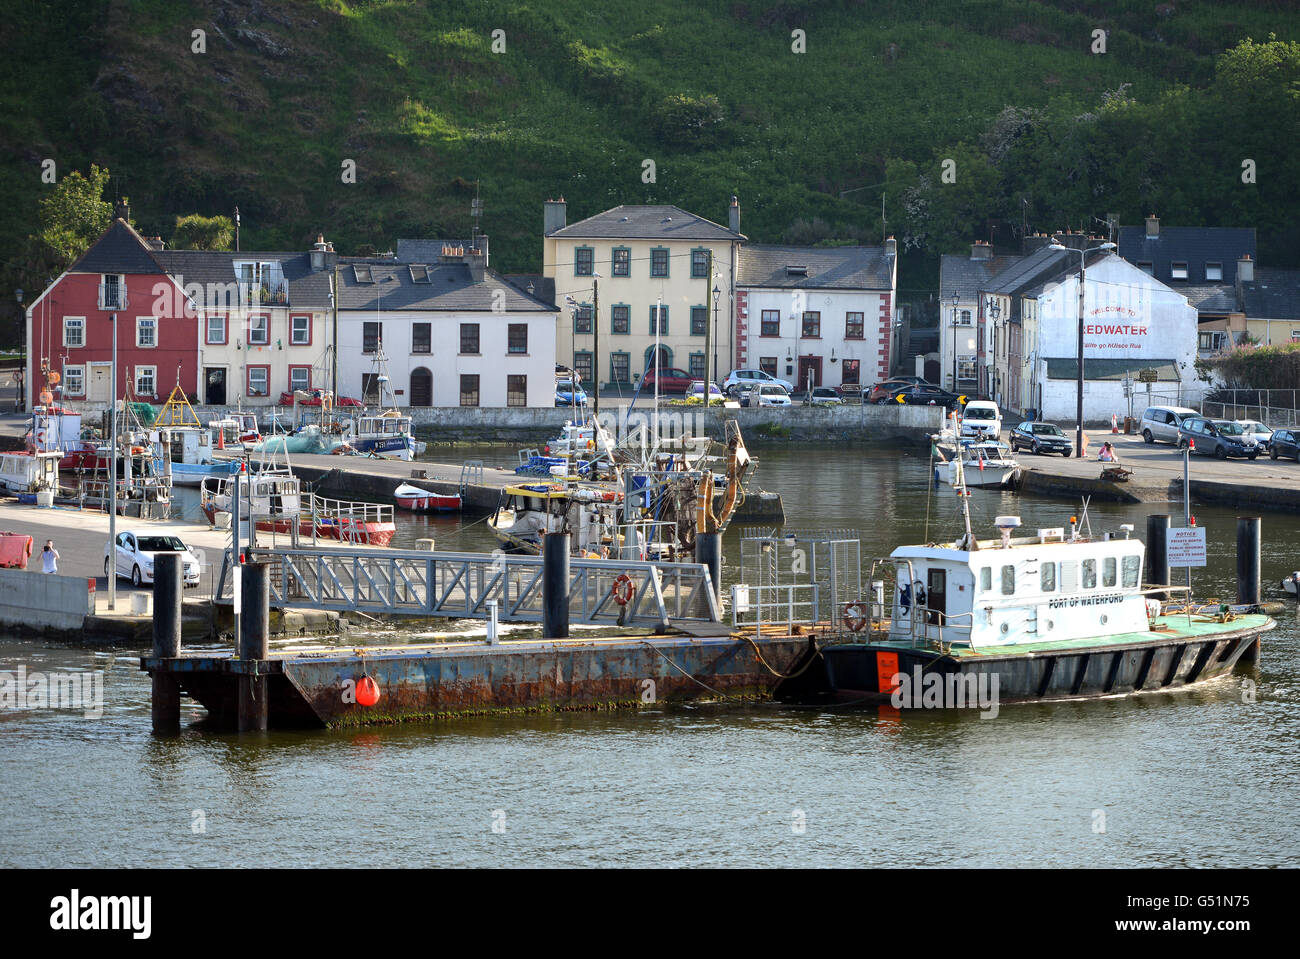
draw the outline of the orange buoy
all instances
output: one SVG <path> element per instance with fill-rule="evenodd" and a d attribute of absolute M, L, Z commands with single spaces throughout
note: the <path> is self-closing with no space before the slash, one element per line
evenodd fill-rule
<path fill-rule="evenodd" d="M 370 676 L 365 676 L 356 683 L 356 700 L 359 705 L 367 707 L 375 706 L 380 697 L 380 691 L 377 683 Z"/>
<path fill-rule="evenodd" d="M 49 383 L 52 385 L 58 385 L 61 380 L 61 375 L 57 372 L 50 372 L 48 376 Z"/>
<path fill-rule="evenodd" d="M 48 390 L 42 390 L 39 395 L 39 401 L 41 405 L 46 406 L 51 405 L 53 400 L 52 393 Z"/>

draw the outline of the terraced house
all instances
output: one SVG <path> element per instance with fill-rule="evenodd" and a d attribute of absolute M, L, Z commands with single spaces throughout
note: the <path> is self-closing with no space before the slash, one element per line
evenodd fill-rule
<path fill-rule="evenodd" d="M 554 283 L 557 308 L 556 361 L 578 370 L 584 384 L 632 388 L 657 359 L 661 368 L 680 368 L 703 380 L 708 362 L 719 380 L 728 374 L 734 354 L 734 292 L 739 249 L 745 238 L 740 232 L 740 205 L 732 196 L 726 227 L 672 205 L 622 205 L 568 225 L 565 199 L 544 202 L 543 276 Z M 706 359 L 706 331 L 713 337 Z"/>

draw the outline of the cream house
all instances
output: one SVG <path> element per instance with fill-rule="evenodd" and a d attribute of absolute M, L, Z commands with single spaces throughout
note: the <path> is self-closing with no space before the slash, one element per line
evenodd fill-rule
<path fill-rule="evenodd" d="M 739 248 L 745 237 L 739 232 L 740 206 L 733 196 L 726 227 L 671 205 L 627 205 L 616 207 L 569 225 L 565 200 L 547 200 L 544 205 L 544 276 L 554 281 L 557 308 L 556 362 L 575 368 L 588 388 L 598 377 L 602 388 L 632 389 L 653 361 L 657 341 L 661 367 L 677 367 L 703 379 L 706 369 L 706 331 L 710 336 L 711 368 L 718 381 L 726 377 L 735 353 L 735 281 Z"/>

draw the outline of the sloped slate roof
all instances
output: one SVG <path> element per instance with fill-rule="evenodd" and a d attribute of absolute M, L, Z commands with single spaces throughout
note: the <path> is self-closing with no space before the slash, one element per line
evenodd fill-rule
<path fill-rule="evenodd" d="M 981 290 L 986 288 L 992 278 L 1020 262 L 1024 257 L 1017 255 L 1000 255 L 985 259 L 972 259 L 967 255 L 950 254 L 941 256 L 940 281 L 940 297 L 950 296 L 954 291 L 964 300 L 976 299 Z"/>
<path fill-rule="evenodd" d="M 165 271 L 155 259 L 152 250 L 140 235 L 123 218 L 115 218 L 108 228 L 72 266 L 69 273 L 161 274 Z"/>
<path fill-rule="evenodd" d="M 891 290 L 893 283 L 893 260 L 885 254 L 883 248 L 859 246 L 822 248 L 756 244 L 745 244 L 740 251 L 737 285 L 741 287 L 867 290 Z M 793 265 L 807 268 L 807 274 L 789 274 L 786 268 Z"/>
<path fill-rule="evenodd" d="M 1118 252 L 1125 259 L 1136 264 L 1145 261 L 1153 263 L 1155 277 L 1163 282 L 1177 284 L 1171 277 L 1171 262 L 1184 261 L 1189 264 L 1190 280 L 1195 281 L 1202 279 L 1205 262 L 1221 262 L 1223 283 L 1234 284 L 1236 277 L 1236 262 L 1243 254 L 1256 255 L 1256 236 L 1254 228 L 1206 227 L 1178 227 L 1160 226 L 1158 236 L 1149 239 L 1144 226 L 1121 226 L 1118 231 Z"/>
<path fill-rule="evenodd" d="M 340 258 L 340 310 L 348 310 L 493 312 L 496 302 L 504 312 L 554 313 L 556 308 L 530 295 L 490 270 L 485 271 L 482 282 L 474 283 L 467 264 L 428 264 L 429 283 L 414 283 L 408 263 L 390 259 Z M 368 265 L 374 282 L 362 283 L 356 280 L 354 265 Z"/>
<path fill-rule="evenodd" d="M 1191 305 L 1201 313 L 1237 313 L 1238 309 L 1235 287 L 1231 284 L 1200 284 L 1187 286 L 1180 283 L 1172 288 L 1186 297 Z"/>
<path fill-rule="evenodd" d="M 532 290 L 531 295 L 545 303 L 555 305 L 555 278 L 544 276 L 540 274 L 506 274 L 503 278 L 519 289 L 528 292 L 531 284 Z"/>
<path fill-rule="evenodd" d="M 1015 295 L 1034 286 L 1052 276 L 1065 273 L 1068 265 L 1074 260 L 1075 254 L 1066 250 L 1054 250 L 1043 248 L 1022 258 L 994 277 L 989 284 L 983 287 L 982 292 L 996 293 L 1002 295 Z"/>
<path fill-rule="evenodd" d="M 1244 311 L 1248 318 L 1265 319 L 1290 319 L 1300 321 L 1300 270 L 1255 267 L 1255 281 L 1243 284 Z"/>
<path fill-rule="evenodd" d="M 153 254 L 159 263 L 184 287 L 198 282 L 206 291 L 220 288 L 237 280 L 233 263 L 249 261 L 278 261 L 289 288 L 289 308 L 322 309 L 330 307 L 330 270 L 311 271 L 310 253 L 298 251 L 269 252 L 265 251 L 219 252 L 205 251 L 164 250 Z M 215 302 L 209 305 L 222 305 Z"/>
<path fill-rule="evenodd" d="M 576 238 L 691 240 L 744 240 L 743 234 L 733 232 L 726 227 L 671 205 L 621 205 L 551 232 L 547 236 Z"/>

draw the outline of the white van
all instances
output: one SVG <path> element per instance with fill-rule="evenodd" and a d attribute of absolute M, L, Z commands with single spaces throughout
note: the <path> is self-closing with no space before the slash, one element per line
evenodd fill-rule
<path fill-rule="evenodd" d="M 994 402 L 975 400 L 967 403 L 962 412 L 960 431 L 960 437 L 976 437 L 984 435 L 994 439 L 1000 438 L 1002 423 L 998 407 Z"/>

